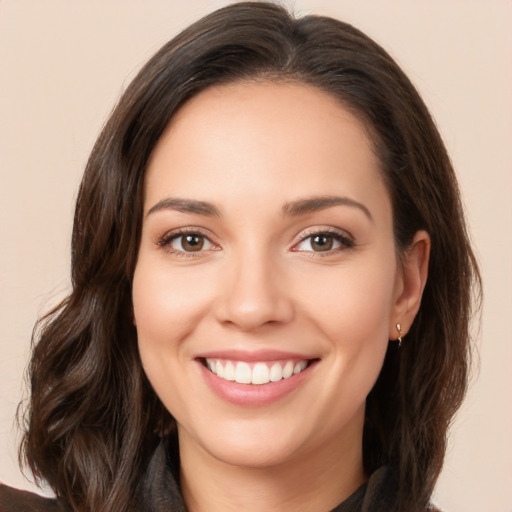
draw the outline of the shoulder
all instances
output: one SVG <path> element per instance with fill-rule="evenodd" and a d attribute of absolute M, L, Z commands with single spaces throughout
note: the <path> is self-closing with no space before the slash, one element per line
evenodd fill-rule
<path fill-rule="evenodd" d="M 398 484 L 396 469 L 388 466 L 383 466 L 372 474 L 365 485 L 365 490 L 364 499 L 361 509 L 364 512 L 385 512 L 397 510 Z M 422 510 L 422 512 L 443 512 L 431 503 L 425 507 L 418 507 L 414 510 Z"/>
<path fill-rule="evenodd" d="M 0 483 L 0 512 L 59 512 L 63 510 L 58 504 L 57 500 L 40 496 L 34 493 L 22 490 L 15 489 Z"/>

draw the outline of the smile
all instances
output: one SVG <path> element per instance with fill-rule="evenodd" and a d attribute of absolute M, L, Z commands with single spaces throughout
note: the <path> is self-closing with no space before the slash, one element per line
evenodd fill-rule
<path fill-rule="evenodd" d="M 261 350 L 254 352 L 235 350 L 221 350 L 198 355 L 195 359 L 206 384 L 218 397 L 237 406 L 252 407 L 269 405 L 284 398 L 300 388 L 312 377 L 320 361 L 319 357 L 308 357 L 303 354 L 271 350 Z"/>
<path fill-rule="evenodd" d="M 209 358 L 205 359 L 206 366 L 210 371 L 218 377 L 224 380 L 244 384 L 262 385 L 287 379 L 304 371 L 308 365 L 308 360 L 291 360 L 264 362 L 256 362 L 250 363 L 243 361 L 238 361 Z"/>

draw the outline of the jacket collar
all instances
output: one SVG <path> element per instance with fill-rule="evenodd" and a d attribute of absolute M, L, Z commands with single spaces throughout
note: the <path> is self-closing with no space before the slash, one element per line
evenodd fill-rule
<path fill-rule="evenodd" d="M 151 459 L 145 478 L 143 495 L 144 509 L 150 512 L 187 512 L 179 485 L 179 455 L 177 441 L 173 436 L 161 441 L 157 447 Z M 348 498 L 330 512 L 388 512 L 394 509 L 393 505 L 396 494 L 396 487 L 392 472 L 388 467 L 382 467 L 370 476 L 368 481 L 361 486 Z"/>

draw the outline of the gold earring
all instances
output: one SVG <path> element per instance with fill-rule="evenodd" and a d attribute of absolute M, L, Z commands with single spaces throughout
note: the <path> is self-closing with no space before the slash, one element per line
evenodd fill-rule
<path fill-rule="evenodd" d="M 400 348 L 402 344 L 402 336 L 401 325 L 402 324 L 398 323 L 396 324 L 396 328 L 398 332 L 398 339 L 397 337 L 398 343 L 398 347 Z"/>

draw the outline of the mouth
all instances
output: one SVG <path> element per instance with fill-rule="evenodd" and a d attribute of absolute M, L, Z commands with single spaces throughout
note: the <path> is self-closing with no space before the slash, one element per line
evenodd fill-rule
<path fill-rule="evenodd" d="M 204 367 L 221 379 L 227 381 L 242 384 L 259 386 L 292 378 L 292 377 L 301 373 L 317 360 L 315 359 L 290 359 L 267 361 L 240 361 L 228 359 L 205 357 L 206 358 L 199 358 Z"/>
<path fill-rule="evenodd" d="M 304 354 L 264 349 L 251 352 L 236 349 L 214 351 L 197 355 L 195 360 L 208 387 L 222 400 L 238 406 L 248 407 L 269 405 L 279 401 L 302 387 L 315 373 L 314 369 L 321 360 L 317 357 L 309 357 Z"/>

